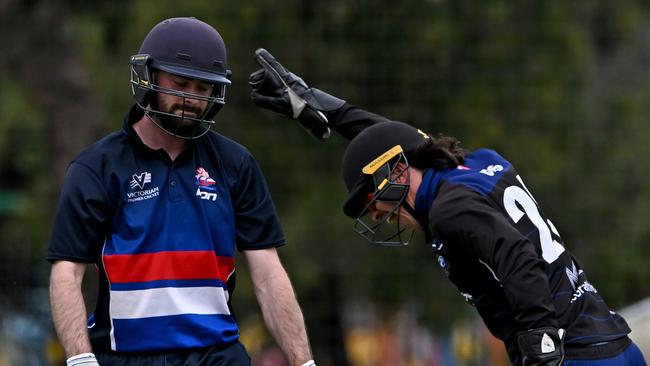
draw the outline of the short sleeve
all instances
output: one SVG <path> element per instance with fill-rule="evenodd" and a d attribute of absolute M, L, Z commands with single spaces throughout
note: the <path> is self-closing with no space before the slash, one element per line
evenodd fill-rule
<path fill-rule="evenodd" d="M 50 261 L 63 260 L 92 263 L 98 260 L 101 254 L 101 249 L 107 234 L 112 210 L 109 197 L 99 177 L 88 167 L 74 161 L 68 168 L 61 192 L 50 239 L 46 258 Z"/>
<path fill-rule="evenodd" d="M 239 179 L 236 185 L 233 200 L 235 213 L 236 241 L 238 250 L 261 249 L 280 246 L 285 244 L 284 234 L 273 202 L 265 180 L 259 167 L 253 156 L 246 153 L 242 158 L 239 173 Z"/>

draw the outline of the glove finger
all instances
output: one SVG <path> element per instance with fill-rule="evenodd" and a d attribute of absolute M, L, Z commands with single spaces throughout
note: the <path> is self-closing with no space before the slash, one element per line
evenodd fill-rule
<path fill-rule="evenodd" d="M 262 68 L 252 73 L 249 77 L 249 84 L 252 90 L 259 93 L 267 96 L 271 96 L 280 97 L 284 92 L 284 84 L 275 73 L 268 73 L 266 69 Z"/>
<path fill-rule="evenodd" d="M 284 99 L 276 97 L 272 97 L 260 94 L 254 91 L 251 94 L 251 100 L 256 106 L 274 111 L 275 112 L 285 115 L 291 115 L 292 111 L 290 104 L 286 103 Z"/>
<path fill-rule="evenodd" d="M 268 51 L 263 48 L 260 48 L 255 51 L 255 60 L 264 68 L 271 74 L 276 75 L 281 78 L 284 78 L 288 72 Z"/>
<path fill-rule="evenodd" d="M 265 68 L 261 68 L 250 74 L 249 79 L 249 85 L 254 89 L 260 86 L 265 77 Z"/>
<path fill-rule="evenodd" d="M 273 64 L 277 63 L 277 61 L 274 56 L 271 55 L 266 49 L 262 48 L 258 48 L 254 53 L 255 57 L 255 60 L 263 67 L 264 63 Z"/>

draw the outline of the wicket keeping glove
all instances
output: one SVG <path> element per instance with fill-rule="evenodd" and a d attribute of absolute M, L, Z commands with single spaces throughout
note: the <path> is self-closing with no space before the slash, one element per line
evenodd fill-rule
<path fill-rule="evenodd" d="M 94 353 L 84 353 L 68 358 L 66 362 L 67 366 L 100 366 L 96 359 Z"/>
<path fill-rule="evenodd" d="M 522 357 L 523 366 L 561 366 L 564 358 L 564 351 L 562 341 L 564 333 L 563 329 L 557 329 L 553 327 L 544 327 L 521 332 L 517 334 L 517 341 Z"/>
<path fill-rule="evenodd" d="M 331 132 L 325 112 L 335 111 L 344 105 L 345 101 L 315 88 L 311 88 L 298 76 L 285 68 L 265 49 L 260 48 L 255 51 L 255 60 L 263 67 L 252 73 L 249 78 L 249 84 L 251 88 L 251 98 L 253 103 L 260 107 L 271 110 L 287 117 L 298 120 L 303 127 L 312 135 L 318 139 L 327 139 Z"/>

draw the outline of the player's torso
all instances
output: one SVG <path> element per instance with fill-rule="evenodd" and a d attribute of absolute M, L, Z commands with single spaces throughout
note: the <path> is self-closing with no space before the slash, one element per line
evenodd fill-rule
<path fill-rule="evenodd" d="M 464 169 L 453 170 L 441 177 L 439 185 L 447 185 L 447 189 L 471 190 L 484 196 L 486 202 L 501 214 L 518 232 L 532 243 L 548 278 L 558 321 L 561 327 L 567 330 L 566 342 L 589 343 L 623 335 L 628 327 L 619 316 L 611 312 L 600 296 L 595 287 L 590 284 L 579 264 L 566 248 L 557 229 L 551 220 L 547 218 L 535 199 L 511 164 L 493 151 L 480 150 L 468 156 Z M 487 325 L 495 336 L 507 341 L 516 325 L 509 305 L 498 278 L 487 263 L 481 260 L 476 253 L 459 243 L 437 241 L 433 243 L 438 256 L 438 262 L 468 302 L 475 306 Z"/>
<path fill-rule="evenodd" d="M 114 158 L 119 160 L 119 167 L 111 170 L 108 191 L 116 205 L 103 248 L 100 268 L 103 272 L 100 285 L 100 297 L 95 314 L 98 329 L 94 338 L 106 348 L 119 351 L 151 351 L 169 349 L 204 347 L 237 340 L 238 332 L 229 304 L 230 292 L 234 284 L 235 223 L 230 186 L 231 177 L 227 177 L 219 157 L 210 149 L 197 143 L 172 162 L 159 151 L 153 151 L 136 146 L 132 149 L 127 148 Z"/>
<path fill-rule="evenodd" d="M 186 151 L 173 162 L 153 156 L 140 156 L 134 154 L 122 162 L 120 170 L 114 173 L 114 196 L 118 203 L 112 221 L 110 236 L 103 255 L 131 253 L 184 250 L 213 250 L 222 255 L 232 255 L 234 240 L 234 216 L 228 177 L 225 176 L 218 157 L 209 155 L 204 149 L 196 149 L 192 151 Z"/>

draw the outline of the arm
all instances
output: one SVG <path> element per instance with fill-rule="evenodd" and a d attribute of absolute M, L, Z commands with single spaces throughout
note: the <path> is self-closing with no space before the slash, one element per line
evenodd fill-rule
<path fill-rule="evenodd" d="M 312 359 L 310 348 L 305 328 L 303 316 L 288 276 L 281 263 L 275 248 L 255 250 L 247 250 L 243 251 L 249 266 L 256 296 L 264 317 L 267 326 L 276 341 L 288 357 L 290 365 L 302 365 Z"/>
<path fill-rule="evenodd" d="M 310 88 L 301 78 L 284 67 L 267 51 L 259 48 L 255 53 L 255 59 L 262 67 L 250 75 L 249 82 L 251 89 L 251 99 L 254 104 L 262 108 L 269 109 L 286 117 L 298 120 L 307 131 L 319 140 L 329 138 L 331 128 L 350 141 L 362 130 L 374 124 L 387 121 L 385 117 L 366 111 L 358 107 L 348 104 L 343 100 L 315 88 Z"/>
<path fill-rule="evenodd" d="M 87 366 L 98 365 L 92 352 L 86 322 L 86 311 L 81 286 L 88 263 L 94 263 L 100 257 L 102 245 L 106 237 L 108 217 L 112 216 L 114 201 L 108 196 L 98 175 L 90 169 L 88 165 L 72 161 L 66 174 L 47 252 L 47 259 L 52 263 L 50 281 L 50 302 L 52 319 L 60 341 L 68 357 L 67 366 L 80 365 Z"/>
<path fill-rule="evenodd" d="M 514 228 L 501 213 L 491 206 L 485 197 L 470 189 L 459 185 L 443 184 L 441 187 L 429 213 L 429 221 L 432 227 L 432 232 L 444 242 L 462 247 L 488 265 L 498 280 L 506 297 L 512 308 L 512 314 L 518 325 L 518 331 L 547 326 L 558 327 L 547 277 L 540 260 L 531 241 Z"/>
<path fill-rule="evenodd" d="M 512 308 L 512 315 L 518 326 L 514 330 L 523 365 L 556 366 L 561 365 L 564 355 L 562 340 L 564 331 L 560 329 L 557 321 L 548 279 L 540 259 L 531 241 L 517 230 L 477 192 L 451 185 L 442 185 L 437 197 L 432 206 L 429 216 L 433 231 L 444 242 L 461 246 L 478 257 L 490 270 L 501 286 L 505 296 Z"/>
<path fill-rule="evenodd" d="M 70 357 L 84 353 L 88 353 L 92 352 L 87 330 L 86 319 L 86 311 L 81 289 L 82 281 L 85 273 L 86 263 L 77 263 L 66 261 L 56 261 L 52 266 L 50 280 L 50 302 L 53 322 L 58 336 L 67 356 Z"/>

